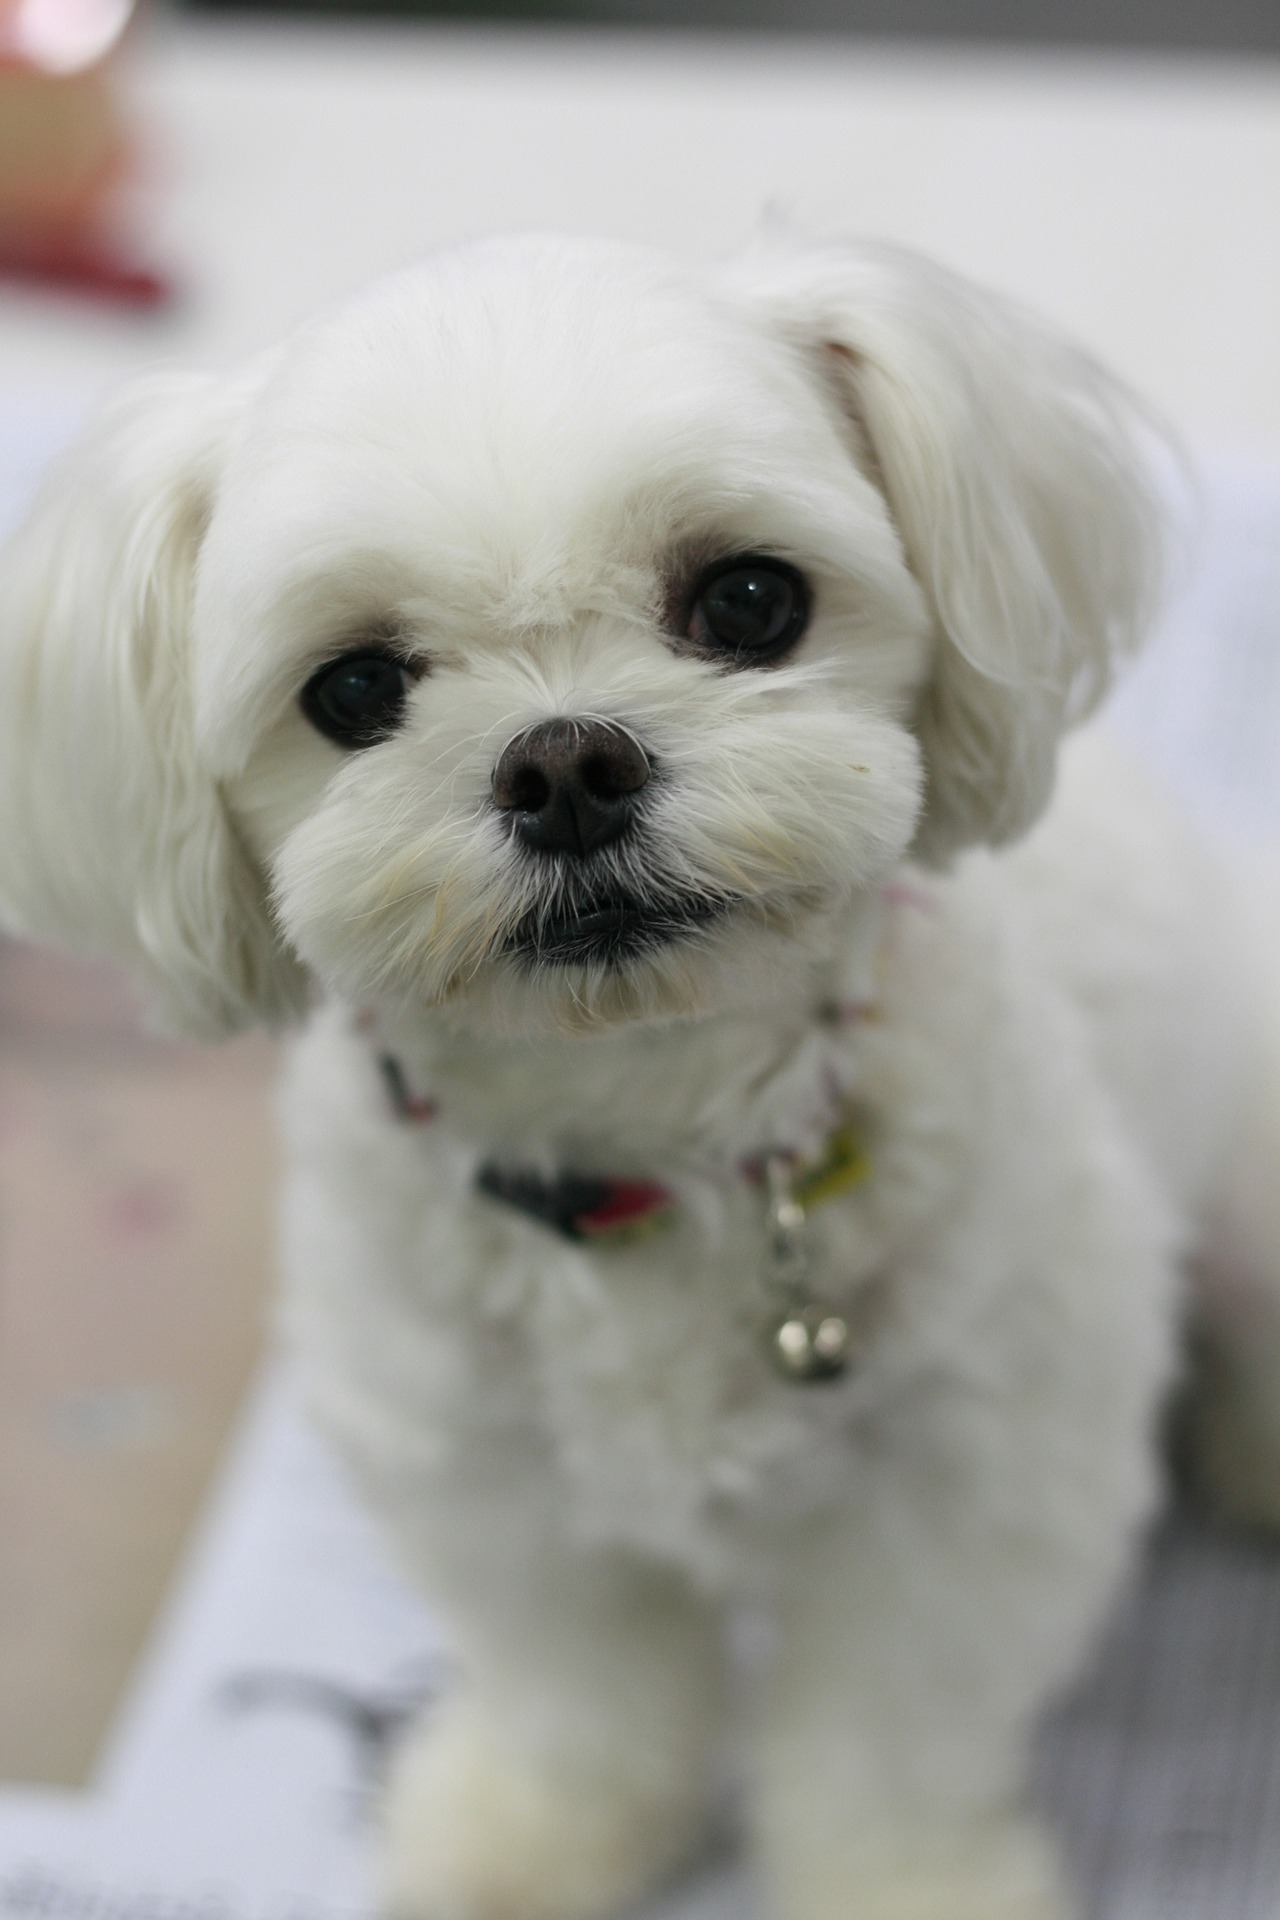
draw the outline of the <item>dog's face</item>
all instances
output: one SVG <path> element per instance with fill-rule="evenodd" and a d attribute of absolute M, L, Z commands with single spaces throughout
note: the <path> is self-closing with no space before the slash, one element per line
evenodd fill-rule
<path fill-rule="evenodd" d="M 1095 694 L 1136 621 L 1149 570 L 1149 524 L 1113 392 L 1089 364 L 949 277 L 893 255 L 789 255 L 702 277 L 652 255 L 584 243 L 528 241 L 475 248 L 394 280 L 235 381 L 155 389 L 106 428 L 18 548 L 4 668 L 19 716 L 5 801 L 11 850 L 0 891 L 20 923 L 139 957 L 189 1025 L 281 1011 L 315 978 L 332 992 L 529 1030 L 695 1013 L 753 1000 L 824 952 L 840 913 L 911 847 L 927 856 L 1020 830 L 1042 805 L 1064 717 Z"/>
<path fill-rule="evenodd" d="M 227 470 L 199 562 L 193 629 L 201 726 L 270 888 L 287 942 L 328 986 L 356 999 L 394 998 L 515 1023 L 611 1020 L 716 1007 L 795 961 L 838 907 L 902 854 L 914 835 L 922 784 L 911 717 L 928 658 L 928 616 L 882 496 L 861 471 L 821 368 L 654 263 L 501 249 L 396 284 L 308 338 L 267 384 Z"/>

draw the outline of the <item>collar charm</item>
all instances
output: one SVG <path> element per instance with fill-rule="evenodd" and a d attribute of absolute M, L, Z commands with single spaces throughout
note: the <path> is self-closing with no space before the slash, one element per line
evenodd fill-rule
<path fill-rule="evenodd" d="M 846 1316 L 814 1295 L 809 1286 L 808 1206 L 857 1184 L 867 1173 L 866 1161 L 856 1137 L 847 1128 L 832 1136 L 822 1162 L 796 1179 L 786 1155 L 774 1154 L 764 1163 L 768 1195 L 768 1243 L 764 1287 L 774 1311 L 768 1342 L 773 1365 L 785 1380 L 806 1385 L 835 1381 L 845 1376 L 856 1357 L 854 1333 Z"/>

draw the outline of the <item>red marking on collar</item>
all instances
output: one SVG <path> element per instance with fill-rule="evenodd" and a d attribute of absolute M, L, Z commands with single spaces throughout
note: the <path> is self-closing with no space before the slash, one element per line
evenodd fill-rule
<path fill-rule="evenodd" d="M 618 1180 L 609 1182 L 609 1192 L 606 1200 L 589 1212 L 578 1216 L 575 1225 L 581 1233 L 592 1237 L 632 1226 L 670 1208 L 675 1202 L 669 1189 L 656 1182 Z"/>
<path fill-rule="evenodd" d="M 438 1103 L 429 1096 L 412 1092 L 398 1058 L 389 1054 L 381 1054 L 379 1058 L 379 1067 L 392 1109 L 398 1119 L 410 1125 L 425 1125 L 434 1120 L 438 1112 Z"/>

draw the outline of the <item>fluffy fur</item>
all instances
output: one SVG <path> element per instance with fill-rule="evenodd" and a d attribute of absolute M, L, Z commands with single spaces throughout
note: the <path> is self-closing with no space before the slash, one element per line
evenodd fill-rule
<path fill-rule="evenodd" d="M 1150 614 L 1158 546 L 1132 405 L 1095 365 L 1021 311 L 894 250 L 774 246 L 712 273 L 614 245 L 539 238 L 468 248 L 393 279 L 235 377 L 160 381 L 128 394 L 62 469 L 6 563 L 0 608 L 0 902 L 11 925 L 132 963 L 176 1026 L 207 1034 L 311 1012 L 287 1074 L 286 1315 L 319 1415 L 353 1462 L 405 1562 L 452 1628 L 466 1679 L 402 1752 L 388 1793 L 385 1897 L 406 1920 L 593 1920 L 654 1885 L 700 1844 L 726 1729 L 741 1734 L 750 1828 L 781 1920 L 1046 1920 L 1063 1902 L 1051 1859 L 1018 1810 L 1021 1752 L 1033 1715 L 1079 1662 L 1154 1496 L 1153 1423 L 1172 1368 L 1181 1261 L 1216 1237 L 1265 1315 L 1280 1288 L 1280 1238 L 1267 1170 L 1280 1082 L 1229 886 L 1142 779 L 1095 742 L 1074 750 L 1046 821 L 1063 730 L 1091 710 Z M 870 1153 L 870 1178 L 813 1215 L 822 1289 L 873 1303 L 865 1356 L 846 1381 L 808 1389 L 778 1379 L 762 1343 L 763 1199 L 742 1168 L 765 1150 L 810 1154 L 851 1113 Z M 566 715 L 624 726 L 658 769 L 637 832 L 584 863 L 529 858 L 490 799 L 496 757 L 523 728 Z M 687 646 L 675 608 L 708 557 L 766 551 L 801 569 L 814 594 L 809 631 L 779 665 L 735 671 Z M 626 1248 L 576 1247 L 475 1191 L 476 1166 L 490 1160 L 659 1179 L 681 1202 L 667 1234 Z M 624 890 L 659 917 L 679 898 L 729 903 L 719 916 L 618 964 L 531 964 L 511 935 L 581 905 L 587 885 Z M 388 634 L 419 667 L 400 727 L 375 747 L 344 751 L 308 725 L 298 691 L 327 659 Z M 768 1617 L 771 1653 L 745 1687 L 732 1676 L 726 1622 L 744 1605 Z M 1259 1483 L 1276 1433 L 1259 1389 L 1227 1445 Z M 434 1119 L 411 1127 L 389 1108 L 376 1057 L 389 1048 Z"/>

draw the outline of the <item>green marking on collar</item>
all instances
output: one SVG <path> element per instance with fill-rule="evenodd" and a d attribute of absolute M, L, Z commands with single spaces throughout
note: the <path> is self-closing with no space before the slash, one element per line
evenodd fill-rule
<path fill-rule="evenodd" d="M 870 1160 L 860 1135 L 853 1125 L 847 1124 L 835 1130 L 825 1142 L 820 1158 L 805 1170 L 797 1173 L 791 1184 L 792 1198 L 806 1208 L 819 1205 L 844 1193 L 863 1183 L 871 1171 Z"/>

